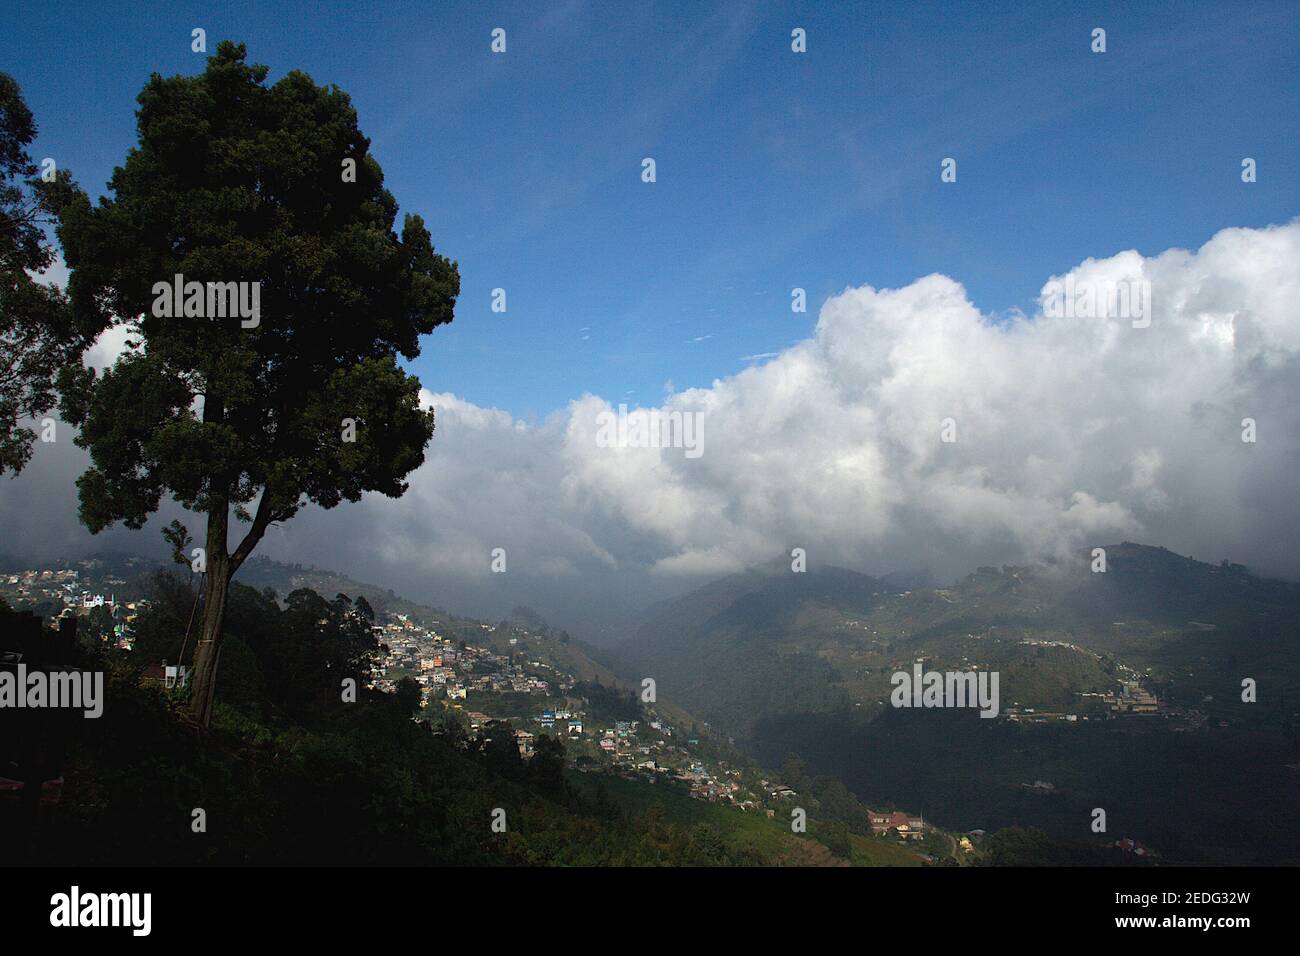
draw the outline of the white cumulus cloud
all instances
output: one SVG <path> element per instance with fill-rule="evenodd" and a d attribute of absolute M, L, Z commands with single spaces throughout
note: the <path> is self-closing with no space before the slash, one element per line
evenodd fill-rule
<path fill-rule="evenodd" d="M 813 336 L 707 387 L 670 392 L 656 411 L 699 415 L 702 455 L 690 458 L 682 448 L 601 447 L 599 416 L 619 411 L 608 399 L 586 393 L 535 425 L 447 394 L 422 393 L 423 402 L 437 410 L 438 431 L 404 499 L 369 497 L 360 504 L 300 515 L 267 543 L 273 556 L 332 566 L 459 609 L 482 612 L 524 600 L 569 622 L 607 613 L 802 546 L 815 563 L 840 563 L 874 573 L 928 567 L 944 579 L 983 564 L 1032 560 L 1123 538 L 1159 544 L 1208 560 L 1230 557 L 1266 573 L 1300 577 L 1295 473 L 1300 460 L 1300 225 L 1300 220 L 1272 228 L 1222 230 L 1198 250 L 1092 259 L 1044 283 L 1149 283 L 1149 326 L 1113 316 L 1064 316 L 1050 309 L 1006 320 L 982 314 L 955 279 L 930 274 L 901 289 L 849 287 L 823 304 Z M 492 575 L 489 555 L 495 546 L 507 549 L 508 573 Z M 1245 418 L 1256 421 L 1257 442 L 1240 440 Z M 956 441 L 940 440 L 948 419 Z"/>

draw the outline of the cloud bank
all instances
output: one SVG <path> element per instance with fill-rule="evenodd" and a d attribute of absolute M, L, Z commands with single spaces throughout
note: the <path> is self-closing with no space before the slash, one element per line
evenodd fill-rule
<path fill-rule="evenodd" d="M 670 393 L 656 412 L 698 415 L 703 454 L 692 458 L 678 448 L 609 447 L 597 438 L 602 415 L 619 411 L 601 396 L 586 393 L 535 426 L 447 394 L 425 392 L 439 423 L 426 460 L 401 501 L 375 497 L 328 512 L 312 509 L 269 535 L 263 554 L 341 570 L 458 611 L 489 614 L 525 601 L 578 630 L 713 577 L 803 547 L 810 565 L 833 562 L 873 573 L 925 567 L 945 580 L 981 564 L 1030 561 L 1128 537 L 1212 561 L 1227 557 L 1267 574 L 1300 578 L 1300 511 L 1295 490 L 1300 453 L 1300 219 L 1279 227 L 1222 230 L 1196 252 L 1175 249 L 1148 259 L 1133 251 L 1082 263 L 1066 276 L 1047 277 L 1036 314 L 997 319 L 980 313 L 956 281 L 936 273 L 897 290 L 851 287 L 823 304 L 813 336 L 711 386 Z M 0 551 L 74 551 L 76 453 L 39 448 L 30 473 L 0 488 Z M 1078 288 L 1149 284 L 1149 325 L 1109 315 L 1063 315 L 1051 306 L 1051 290 L 1068 278 Z M 493 548 L 505 548 L 507 573 L 490 572 Z M 1254 421 L 1255 442 L 1242 441 L 1244 419 Z"/>

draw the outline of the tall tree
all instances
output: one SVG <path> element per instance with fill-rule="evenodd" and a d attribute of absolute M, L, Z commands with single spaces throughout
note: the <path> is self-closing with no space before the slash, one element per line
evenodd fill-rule
<path fill-rule="evenodd" d="M 420 336 L 451 320 L 460 282 L 456 265 L 435 252 L 421 217 L 406 215 L 400 236 L 393 231 L 397 208 L 347 95 L 295 70 L 269 86 L 266 66 L 247 64 L 245 46 L 224 40 L 200 76 L 151 77 L 138 98 L 138 142 L 109 181 L 113 195 L 92 206 L 83 193 L 67 200 L 59 233 L 71 274 L 69 289 L 76 318 L 97 328 L 126 323 L 130 330 L 126 351 L 101 377 L 87 370 L 63 390 L 63 415 L 81 427 L 78 442 L 90 451 L 92 465 L 78 481 L 81 520 L 94 533 L 117 521 L 139 529 L 166 493 L 206 519 L 204 607 L 193 676 L 193 714 L 204 725 L 210 720 L 229 581 L 273 523 L 288 520 L 310 501 L 327 509 L 369 491 L 400 497 L 434 431 L 434 413 L 419 406 L 419 382 L 397 363 L 418 356 Z M 231 513 L 249 526 L 232 550 L 229 538 Z M 164 286 L 181 284 L 185 302 L 172 301 Z"/>
<path fill-rule="evenodd" d="M 36 433 L 23 419 L 37 417 L 54 408 L 57 398 L 55 384 L 61 370 L 78 361 L 84 343 L 74 327 L 66 296 L 60 289 L 33 281 L 32 274 L 46 271 L 55 261 L 55 250 L 44 229 L 55 222 L 55 210 L 60 196 L 71 186 L 68 174 L 51 166 L 39 171 L 27 151 L 38 130 L 15 79 L 0 72 L 0 474 L 16 475 L 29 462 Z"/>

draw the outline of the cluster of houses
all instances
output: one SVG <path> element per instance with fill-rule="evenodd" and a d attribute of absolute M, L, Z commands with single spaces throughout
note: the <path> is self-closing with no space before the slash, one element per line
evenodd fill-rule
<path fill-rule="evenodd" d="M 575 679 L 527 652 L 534 634 L 521 627 L 512 627 L 508 637 L 492 624 L 477 625 L 501 651 L 474 642 L 464 627 L 455 640 L 402 614 L 391 614 L 374 631 L 389 651 L 372 674 L 372 687 L 391 691 L 402 677 L 411 677 L 421 685 L 422 705 L 457 712 L 473 733 L 495 720 L 510 720 L 522 757 L 532 757 L 537 736 L 543 733 L 564 738 L 572 765 L 579 771 L 606 773 L 653 783 L 669 781 L 685 788 L 695 798 L 775 814 L 765 803 L 794 794 L 789 788 L 767 784 L 745 784 L 742 771 L 699 753 L 699 740 L 684 736 L 651 706 L 638 719 L 595 720 L 587 700 L 574 693 Z"/>
<path fill-rule="evenodd" d="M 680 735 L 672 725 L 651 709 L 646 721 L 614 721 L 613 726 L 601 729 L 596 737 L 597 746 L 606 760 L 595 766 L 578 757 L 578 770 L 594 769 L 652 783 L 662 780 L 683 787 L 695 799 L 734 806 L 748 812 L 761 812 L 775 817 L 781 802 L 798 795 L 792 788 L 747 773 L 714 756 L 703 756 L 699 750 L 700 739 Z"/>
<path fill-rule="evenodd" d="M 82 587 L 82 572 L 74 568 L 31 570 L 0 575 L 0 593 L 9 598 L 29 602 L 49 601 L 61 603 L 66 607 L 88 610 L 97 607 L 115 608 L 118 604 L 114 593 L 95 593 Z M 101 583 L 111 586 L 125 583 L 122 578 L 104 578 Z"/>
<path fill-rule="evenodd" d="M 1069 723 L 1076 723 L 1081 719 L 1078 714 L 1050 711 L 1016 705 L 1005 708 L 1004 715 L 1007 720 L 1016 723 L 1033 723 L 1040 724 L 1060 722 Z M 1087 715 L 1083 715 L 1082 720 L 1088 720 Z"/>
<path fill-rule="evenodd" d="M 904 840 L 919 839 L 925 835 L 927 825 L 922 816 L 914 815 L 901 811 L 883 811 L 869 810 L 868 812 L 873 834 L 880 835 L 893 830 Z"/>
<path fill-rule="evenodd" d="M 382 690 L 392 690 L 401 676 L 410 676 L 421 686 L 423 707 L 436 700 L 466 701 L 469 693 L 533 695 L 544 698 L 556 691 L 563 693 L 566 687 L 556 685 L 553 669 L 539 661 L 522 661 L 517 653 L 501 654 L 491 649 L 448 638 L 402 614 L 394 614 L 385 623 L 374 627 L 375 634 L 388 648 L 388 653 L 376 667 L 372 677 L 372 686 Z M 518 638 L 510 638 L 512 648 L 518 645 Z M 480 625 L 485 630 L 496 630 L 492 625 Z M 552 712 L 549 723 L 553 725 L 556 717 Z M 571 716 L 565 711 L 564 720 Z"/>
<path fill-rule="evenodd" d="M 1160 705 L 1155 695 L 1144 688 L 1136 681 L 1123 681 L 1120 694 L 1108 693 L 1102 696 L 1102 701 L 1111 713 L 1125 715 L 1157 714 L 1160 710 Z"/>
<path fill-rule="evenodd" d="M 1160 854 L 1144 845 L 1139 841 L 1126 837 L 1116 841 L 1113 845 L 1116 848 L 1127 854 L 1142 858 L 1147 858 L 1158 859 Z"/>
<path fill-rule="evenodd" d="M 117 649 L 130 650 L 132 646 L 131 625 L 139 611 L 146 605 L 146 601 L 119 601 L 113 586 L 126 584 L 122 578 L 100 575 L 97 586 L 108 590 L 92 590 L 85 587 L 86 582 L 97 578 L 94 573 L 99 562 L 92 559 L 80 562 L 82 568 L 30 569 L 16 573 L 0 574 L 0 595 L 13 605 L 49 603 L 62 606 L 61 616 L 84 615 L 99 608 L 107 609 L 113 620 L 111 640 Z"/>
<path fill-rule="evenodd" d="M 30 599 L 39 598 L 60 598 L 65 590 L 75 586 L 81 573 L 74 569 L 43 570 L 27 570 L 14 574 L 4 575 L 0 580 L 9 587 L 14 588 L 22 595 Z"/>

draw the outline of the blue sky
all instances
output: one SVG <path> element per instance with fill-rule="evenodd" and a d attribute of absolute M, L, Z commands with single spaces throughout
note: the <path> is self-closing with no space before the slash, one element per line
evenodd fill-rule
<path fill-rule="evenodd" d="M 590 391 L 615 402 L 658 404 L 666 387 L 705 386 L 810 335 L 820 302 L 848 286 L 901 287 L 933 271 L 952 276 L 986 314 L 1031 308 L 1042 282 L 1089 257 L 1199 246 L 1221 228 L 1285 222 L 1297 213 L 1300 4 L 1007 4 L 656 4 L 652 3 L 158 4 L 71 3 L 12 7 L 0 40 L 0 63 L 19 80 L 41 128 L 34 156 L 53 156 L 96 196 L 134 140 L 134 97 L 150 73 L 197 73 L 204 59 L 190 50 L 190 29 L 203 26 L 212 49 L 219 38 L 243 39 L 274 80 L 293 67 L 349 92 L 401 208 L 423 214 L 441 251 L 460 262 L 463 289 L 455 323 L 430 336 L 415 367 L 426 387 L 533 420 Z M 790 313 L 793 286 L 807 288 L 809 313 Z M 508 53 L 489 52 L 492 28 L 507 29 Z M 508 313 L 489 311 L 492 288 L 507 289 Z M 808 53 L 791 53 L 790 30 L 807 29 Z M 958 160 L 958 182 L 940 183 L 940 161 Z M 1239 163 L 1256 158 L 1259 182 L 1242 184 Z M 1107 53 L 1089 51 L 1092 28 L 1107 29 Z M 657 160 L 657 183 L 639 180 L 643 156 Z"/>

